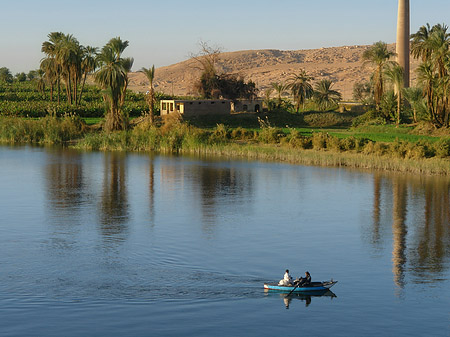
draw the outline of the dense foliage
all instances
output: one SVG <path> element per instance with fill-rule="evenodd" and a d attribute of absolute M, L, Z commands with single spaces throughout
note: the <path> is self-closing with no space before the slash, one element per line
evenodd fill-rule
<path fill-rule="evenodd" d="M 50 89 L 46 88 L 42 93 L 37 88 L 37 80 L 32 81 L 18 82 L 14 82 L 10 84 L 0 83 L 0 114 L 9 116 L 28 117 L 43 117 L 49 114 L 59 116 L 66 114 L 74 114 L 81 117 L 103 117 L 105 112 L 105 105 L 103 101 L 102 92 L 98 87 L 91 85 L 85 85 L 84 94 L 78 105 L 69 104 L 65 93 L 61 93 L 60 104 L 55 101 L 49 101 Z M 139 116 L 148 111 L 148 106 L 145 100 L 145 95 L 141 93 L 136 93 L 128 91 L 126 100 L 124 101 L 123 108 L 130 116 Z M 158 100 L 167 96 L 157 93 L 156 96 Z"/>

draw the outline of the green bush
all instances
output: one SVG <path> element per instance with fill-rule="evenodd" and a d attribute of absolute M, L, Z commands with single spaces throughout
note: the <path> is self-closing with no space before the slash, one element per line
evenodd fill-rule
<path fill-rule="evenodd" d="M 254 138 L 254 134 L 253 131 L 248 130 L 241 127 L 238 127 L 232 130 L 230 135 L 231 139 L 236 140 L 246 140 Z"/>
<path fill-rule="evenodd" d="M 433 144 L 433 150 L 435 151 L 435 155 L 440 158 L 445 158 L 450 156 L 450 138 L 443 138 Z"/>
<path fill-rule="evenodd" d="M 327 147 L 327 142 L 329 137 L 328 134 L 327 134 L 320 132 L 318 133 L 313 133 L 312 138 L 312 143 L 313 149 L 317 150 L 326 149 Z"/>
<path fill-rule="evenodd" d="M 223 124 L 217 124 L 216 128 L 213 131 L 210 137 L 211 142 L 216 143 L 223 143 L 228 141 L 230 137 L 230 133 L 227 127 Z"/>
<path fill-rule="evenodd" d="M 353 119 L 352 115 L 347 113 L 329 112 L 313 112 L 304 114 L 304 121 L 308 126 L 317 127 L 329 127 L 338 126 L 351 125 Z"/>
<path fill-rule="evenodd" d="M 380 117 L 378 112 L 374 110 L 369 110 L 369 111 L 353 119 L 351 126 L 354 127 L 364 126 L 375 125 L 385 125 L 386 123 L 385 119 L 381 117 Z"/>
<path fill-rule="evenodd" d="M 269 126 L 271 127 L 262 128 L 258 135 L 258 138 L 261 142 L 269 144 L 272 143 L 278 143 L 281 137 L 285 136 L 284 135 L 283 131 L 279 128 L 273 127 Z"/>

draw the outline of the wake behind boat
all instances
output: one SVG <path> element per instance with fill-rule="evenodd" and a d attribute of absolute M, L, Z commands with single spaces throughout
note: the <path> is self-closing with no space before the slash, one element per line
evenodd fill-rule
<path fill-rule="evenodd" d="M 331 281 L 315 282 L 311 282 L 306 285 L 302 285 L 297 287 L 293 285 L 288 286 L 284 285 L 280 285 L 277 283 L 264 283 L 264 289 L 281 291 L 282 292 L 292 292 L 296 293 L 309 292 L 317 292 L 324 291 L 329 289 L 337 283 L 337 281 L 329 280 Z"/>

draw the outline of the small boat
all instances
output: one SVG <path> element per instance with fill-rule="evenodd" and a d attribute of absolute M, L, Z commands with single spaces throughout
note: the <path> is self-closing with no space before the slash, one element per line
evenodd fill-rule
<path fill-rule="evenodd" d="M 277 283 L 264 283 L 264 289 L 280 291 L 281 292 L 289 292 L 293 291 L 294 293 L 313 292 L 317 292 L 324 291 L 329 289 L 337 283 L 337 281 L 331 280 L 330 281 L 318 282 L 312 282 L 308 285 L 296 287 L 294 286 L 288 286 L 280 285 Z"/>

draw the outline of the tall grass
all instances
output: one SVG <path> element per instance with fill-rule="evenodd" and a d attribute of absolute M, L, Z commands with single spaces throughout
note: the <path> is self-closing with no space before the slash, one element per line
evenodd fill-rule
<path fill-rule="evenodd" d="M 66 115 L 60 118 L 49 116 L 38 119 L 29 119 L 10 117 L 0 116 L 0 142 L 5 143 L 27 143 L 50 144 L 60 144 L 78 139 L 83 136 L 86 131 L 86 126 L 82 120 L 78 117 Z"/>
<path fill-rule="evenodd" d="M 36 143 L 63 144 L 69 142 L 71 146 L 81 149 L 94 150 L 142 151 L 149 152 L 198 154 L 207 155 L 221 155 L 231 157 L 242 157 L 265 160 L 280 161 L 309 165 L 340 166 L 388 170 L 426 174 L 443 174 L 450 175 L 450 136 L 431 141 L 424 139 L 413 142 L 397 139 L 392 142 L 377 142 L 362 138 L 352 137 L 340 138 L 324 132 L 315 132 L 310 136 L 306 136 L 294 128 L 281 129 L 262 122 L 260 131 L 251 131 L 241 128 L 231 129 L 221 123 L 212 129 L 201 129 L 175 119 L 159 127 L 147 122 L 139 124 L 131 130 L 111 133 L 99 132 L 86 132 L 86 126 L 77 118 L 67 116 L 63 118 L 47 117 L 36 120 L 0 117 L 0 142 L 19 143 L 27 142 Z"/>

